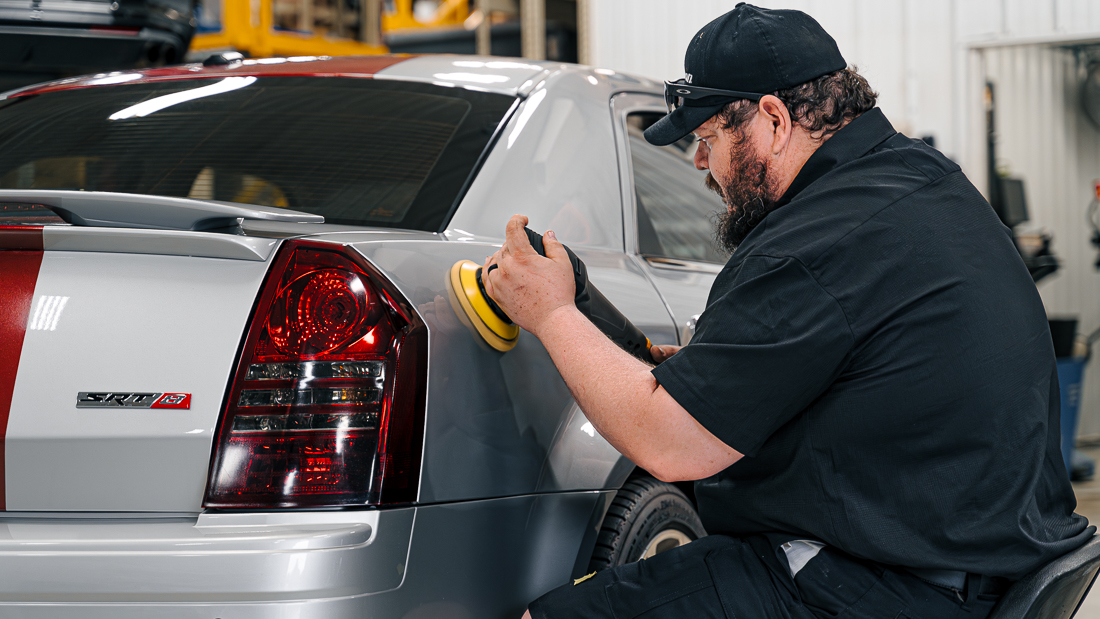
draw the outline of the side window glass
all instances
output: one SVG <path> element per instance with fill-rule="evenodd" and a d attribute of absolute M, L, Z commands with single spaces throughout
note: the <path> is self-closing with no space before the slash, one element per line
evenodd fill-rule
<path fill-rule="evenodd" d="M 693 162 L 695 147 L 694 139 L 690 136 L 674 144 L 663 147 L 653 146 L 644 140 L 643 131 L 663 115 L 654 113 L 635 113 L 627 116 L 627 129 L 635 187 L 639 250 L 645 256 L 724 264 L 729 257 L 716 245 L 714 238 L 714 219 L 725 207 L 718 196 L 706 188 L 704 183 L 705 173 L 695 169 Z"/>

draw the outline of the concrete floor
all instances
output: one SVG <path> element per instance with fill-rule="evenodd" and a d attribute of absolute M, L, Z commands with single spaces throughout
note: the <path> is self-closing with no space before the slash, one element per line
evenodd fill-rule
<path fill-rule="evenodd" d="M 1096 524 L 1100 527 L 1100 474 L 1091 481 L 1083 482 L 1075 482 L 1073 486 L 1078 502 L 1078 506 L 1076 512 L 1088 518 L 1091 524 Z M 1100 585 L 1093 588 L 1076 615 L 1075 619 L 1100 619 Z M 1100 447 L 1080 448 L 1079 450 L 1100 463 Z"/>

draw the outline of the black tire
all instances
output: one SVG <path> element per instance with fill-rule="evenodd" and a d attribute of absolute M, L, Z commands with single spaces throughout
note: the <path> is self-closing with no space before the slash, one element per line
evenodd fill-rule
<path fill-rule="evenodd" d="M 706 536 L 705 531 L 696 511 L 687 496 L 672 484 L 659 481 L 649 475 L 641 474 L 630 478 L 617 493 L 604 519 L 589 566 L 589 573 L 640 560 L 648 552 L 655 554 Z"/>

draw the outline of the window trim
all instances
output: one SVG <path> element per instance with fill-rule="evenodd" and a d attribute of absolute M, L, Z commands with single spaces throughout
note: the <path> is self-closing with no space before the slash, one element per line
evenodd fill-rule
<path fill-rule="evenodd" d="M 716 263 L 686 260 L 682 259 L 653 256 L 637 254 L 643 259 L 652 267 L 676 271 L 706 272 L 704 273 L 719 274 L 725 266 Z"/>

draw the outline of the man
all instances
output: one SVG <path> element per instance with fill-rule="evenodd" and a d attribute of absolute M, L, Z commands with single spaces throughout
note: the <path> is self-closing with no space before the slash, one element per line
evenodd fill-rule
<path fill-rule="evenodd" d="M 733 255 L 717 278 L 690 345 L 659 351 L 655 369 L 619 350 L 575 309 L 570 262 L 551 231 L 545 235 L 546 259 L 534 253 L 521 230 L 527 219 L 517 215 L 508 223 L 506 244 L 485 265 L 487 291 L 516 322 L 541 340 L 585 414 L 603 436 L 640 467 L 662 480 L 695 480 L 699 512 L 711 537 L 549 592 L 529 607 L 533 617 L 842 617 L 984 618 L 1011 581 L 1082 545 L 1096 530 L 1078 515 L 1059 450 L 1057 374 L 1043 306 L 1004 226 L 956 165 L 922 143 L 897 134 L 874 104 L 876 94 L 844 62 L 833 40 L 807 14 L 741 5 L 701 29 L 687 49 L 687 79 L 666 86 L 671 113 L 646 131 L 647 140 L 663 146 L 694 132 L 700 143 L 695 161 L 728 205 L 718 232 Z"/>

